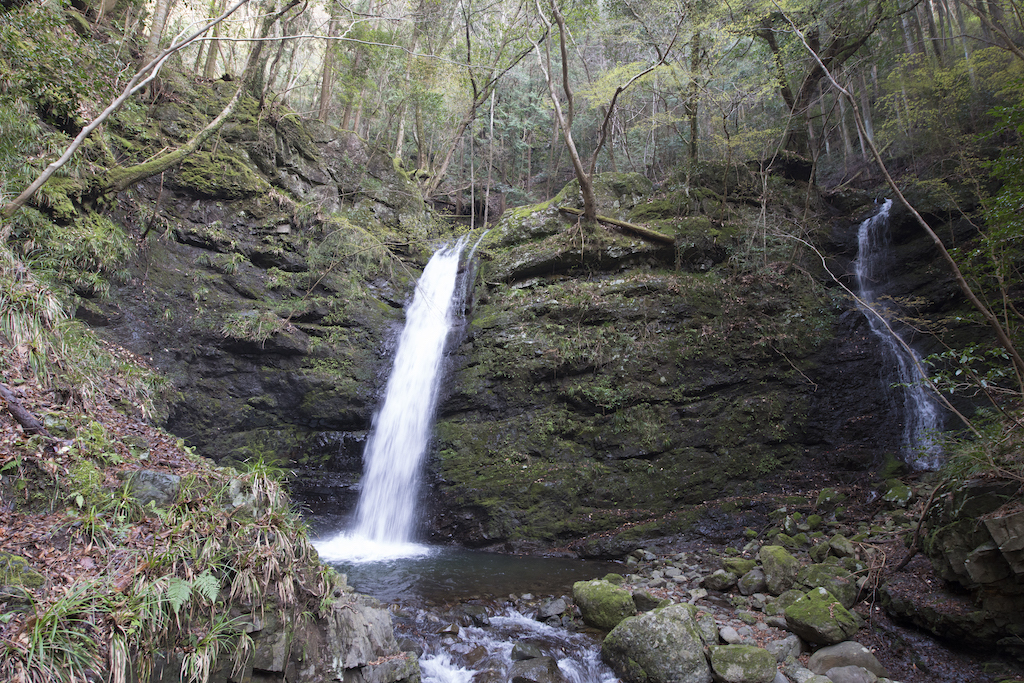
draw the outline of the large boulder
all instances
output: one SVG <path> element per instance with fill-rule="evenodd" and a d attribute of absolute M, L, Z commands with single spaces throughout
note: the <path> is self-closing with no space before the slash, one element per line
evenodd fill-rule
<path fill-rule="evenodd" d="M 808 565 L 799 571 L 797 578 L 798 585 L 805 590 L 817 588 L 824 588 L 837 598 L 845 608 L 850 609 L 855 603 L 859 592 L 852 574 L 840 565 L 832 563 Z"/>
<path fill-rule="evenodd" d="M 735 644 L 712 646 L 709 650 L 710 658 L 715 680 L 721 683 L 772 683 L 777 673 L 776 660 L 775 656 L 767 650 L 749 645 Z"/>
<path fill-rule="evenodd" d="M 858 618 L 847 610 L 833 595 L 823 588 L 815 588 L 784 610 L 788 629 L 808 642 L 828 645 L 838 643 L 848 639 L 860 628 Z"/>
<path fill-rule="evenodd" d="M 800 567 L 799 561 L 782 546 L 763 546 L 758 553 L 768 590 L 774 595 L 778 595 L 792 588 L 797 578 Z"/>
<path fill-rule="evenodd" d="M 611 630 L 624 619 L 635 614 L 637 609 L 630 591 L 605 580 L 577 581 L 573 587 L 573 598 L 580 611 L 584 622 L 591 626 L 607 631 Z"/>
<path fill-rule="evenodd" d="M 129 489 L 132 497 L 141 505 L 145 506 L 151 502 L 160 507 L 164 507 L 173 503 L 178 495 L 181 479 L 178 475 L 152 470 L 139 470 L 129 479 Z"/>
<path fill-rule="evenodd" d="M 697 608 L 686 604 L 675 604 L 624 620 L 609 633 L 602 645 L 602 658 L 626 683 L 712 683 L 711 669 L 704 652 L 705 644 L 696 618 Z"/>

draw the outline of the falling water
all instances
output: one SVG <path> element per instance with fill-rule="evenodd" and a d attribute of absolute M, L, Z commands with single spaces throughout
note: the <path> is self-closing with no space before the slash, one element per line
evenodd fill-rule
<path fill-rule="evenodd" d="M 429 549 L 412 543 L 421 463 L 426 451 L 437 398 L 446 341 L 451 328 L 460 256 L 465 239 L 435 252 L 417 283 L 414 298 L 409 307 L 382 405 L 376 417 L 364 454 L 364 470 L 354 530 L 316 544 L 323 559 L 377 559 L 424 554 Z"/>
<path fill-rule="evenodd" d="M 921 359 L 899 336 L 897 318 L 899 313 L 892 301 L 883 295 L 895 267 L 888 219 L 892 201 L 887 199 L 878 213 L 860 223 L 858 235 L 858 255 L 854 264 L 860 300 L 872 310 L 864 310 L 872 332 L 880 341 L 894 373 L 886 379 L 886 385 L 898 385 L 894 399 L 898 402 L 902 396 L 902 411 L 904 419 L 903 440 L 907 461 L 921 469 L 936 469 L 940 464 L 941 450 L 936 437 L 943 424 L 943 415 L 921 373 L 920 367 Z"/>

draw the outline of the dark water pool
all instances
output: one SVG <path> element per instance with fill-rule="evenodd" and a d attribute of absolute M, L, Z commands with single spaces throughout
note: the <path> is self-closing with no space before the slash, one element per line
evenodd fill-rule
<path fill-rule="evenodd" d="M 354 562 L 338 558 L 326 558 L 327 562 L 348 577 L 348 583 L 359 592 L 373 596 L 385 602 L 404 602 L 409 600 L 431 604 L 480 599 L 504 599 L 510 594 L 531 593 L 538 596 L 571 594 L 572 582 L 600 577 L 610 572 L 620 571 L 621 566 L 613 563 L 569 559 L 506 555 L 453 548 L 427 546 L 425 555 Z"/>

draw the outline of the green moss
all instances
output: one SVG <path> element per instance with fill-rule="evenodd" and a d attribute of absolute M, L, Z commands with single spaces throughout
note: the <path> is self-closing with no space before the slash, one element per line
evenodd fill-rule
<path fill-rule="evenodd" d="M 0 585 L 7 585 L 22 586 L 35 589 L 42 588 L 45 582 L 45 576 L 31 567 L 25 558 L 11 553 L 0 551 Z"/>
<path fill-rule="evenodd" d="M 178 183 L 200 196 L 213 199 L 239 199 L 269 193 L 270 185 L 237 156 L 224 152 L 211 153 L 204 151 L 198 151 L 184 159 L 176 176 Z"/>
<path fill-rule="evenodd" d="M 635 615 L 636 608 L 631 592 L 605 580 L 577 581 L 573 586 L 573 600 L 579 608 L 584 622 L 591 626 L 607 631 L 611 630 L 624 619 Z"/>
<path fill-rule="evenodd" d="M 69 469 L 68 485 L 69 493 L 69 502 L 79 508 L 86 508 L 99 505 L 110 497 L 108 492 L 103 488 L 103 474 L 94 462 L 88 459 L 82 458 L 74 462 Z"/>

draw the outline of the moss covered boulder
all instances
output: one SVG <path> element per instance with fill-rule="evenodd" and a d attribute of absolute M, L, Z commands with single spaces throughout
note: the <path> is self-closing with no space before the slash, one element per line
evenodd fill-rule
<path fill-rule="evenodd" d="M 634 615 L 637 610 L 631 592 L 606 580 L 577 581 L 573 586 L 573 598 L 581 613 L 584 622 L 591 626 L 607 631 L 611 630 L 624 619 Z"/>
<path fill-rule="evenodd" d="M 604 640 L 601 651 L 603 660 L 627 683 L 712 683 L 712 673 L 704 650 L 705 646 L 697 620 L 697 607 L 685 604 L 676 604 L 623 620 Z"/>
<path fill-rule="evenodd" d="M 835 644 L 850 639 L 860 627 L 859 619 L 845 608 L 837 598 L 822 587 L 807 592 L 804 596 L 785 609 L 787 628 L 808 642 L 827 645 Z"/>
<path fill-rule="evenodd" d="M 21 556 L 6 552 L 0 552 L 0 585 L 19 586 L 30 588 L 41 588 L 45 581 L 44 576 L 29 565 L 28 560 Z"/>
<path fill-rule="evenodd" d="M 782 546 L 763 546 L 759 552 L 759 556 L 768 590 L 774 595 L 779 595 L 793 587 L 797 577 L 800 567 L 799 561 Z"/>
<path fill-rule="evenodd" d="M 802 568 L 797 577 L 797 583 L 802 589 L 824 588 L 837 598 L 845 608 L 850 609 L 855 603 L 858 596 L 858 590 L 854 576 L 844 567 L 834 562 L 829 563 L 813 564 Z"/>
<path fill-rule="evenodd" d="M 709 655 L 715 680 L 721 683 L 771 683 L 775 678 L 777 671 L 775 656 L 767 650 L 750 645 L 735 644 L 731 645 L 717 645 L 709 647 Z"/>

